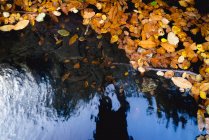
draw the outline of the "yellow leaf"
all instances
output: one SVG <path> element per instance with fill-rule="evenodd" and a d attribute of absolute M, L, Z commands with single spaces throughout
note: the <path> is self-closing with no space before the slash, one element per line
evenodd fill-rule
<path fill-rule="evenodd" d="M 20 21 L 14 26 L 14 30 L 20 30 L 25 28 L 25 26 L 26 28 L 29 23 L 29 20 L 22 20 Z"/>
<path fill-rule="evenodd" d="M 111 43 L 117 42 L 118 40 L 118 36 L 117 35 L 113 35 L 111 38 Z"/>
<path fill-rule="evenodd" d="M 200 90 L 205 92 L 205 91 L 209 90 L 209 83 L 203 83 L 202 85 L 201 83 Z"/>
<path fill-rule="evenodd" d="M 192 84 L 187 80 L 181 77 L 172 77 L 171 79 L 175 85 L 181 88 L 186 89 L 191 89 L 192 88 Z"/>
<path fill-rule="evenodd" d="M 69 36 L 70 33 L 68 33 L 70 32 L 64 29 L 60 29 L 62 30 L 58 30 L 58 33 L 62 36 Z"/>
<path fill-rule="evenodd" d="M 206 92 L 202 91 L 200 91 L 200 96 L 202 99 L 206 99 Z"/>
<path fill-rule="evenodd" d="M 71 45 L 75 43 L 78 38 L 78 35 L 76 33 L 75 35 L 71 37 L 69 41 L 69 45 Z"/>
<path fill-rule="evenodd" d="M 0 31 L 4 31 L 5 32 L 10 31 L 14 29 L 14 25 L 3 25 L 5 26 L 0 26 Z"/>

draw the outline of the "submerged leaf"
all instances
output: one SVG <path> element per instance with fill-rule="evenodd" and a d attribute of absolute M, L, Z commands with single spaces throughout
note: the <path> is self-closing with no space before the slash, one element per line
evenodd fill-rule
<path fill-rule="evenodd" d="M 62 30 L 58 30 L 58 33 L 62 36 L 69 36 L 70 33 L 68 33 L 70 32 L 64 29 L 60 29 Z"/>
<path fill-rule="evenodd" d="M 71 37 L 69 41 L 69 45 L 71 45 L 75 43 L 78 38 L 78 35 L 76 33 L 75 35 Z"/>

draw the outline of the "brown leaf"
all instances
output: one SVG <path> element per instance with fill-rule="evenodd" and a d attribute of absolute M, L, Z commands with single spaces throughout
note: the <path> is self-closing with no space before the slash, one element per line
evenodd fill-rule
<path fill-rule="evenodd" d="M 172 53 L 170 52 L 175 52 L 175 45 L 170 44 L 166 42 L 165 43 L 161 43 L 161 45 L 167 52 Z"/>
<path fill-rule="evenodd" d="M 172 77 L 171 79 L 175 85 L 181 88 L 187 89 L 191 89 L 192 88 L 192 84 L 187 80 L 181 77 Z"/>
<path fill-rule="evenodd" d="M 70 72 L 65 73 L 62 77 L 62 82 L 63 82 L 67 79 L 69 78 L 70 74 Z"/>
<path fill-rule="evenodd" d="M 76 34 L 72 36 L 69 41 L 69 45 L 71 45 L 75 43 L 78 38 L 78 35 Z"/>
<path fill-rule="evenodd" d="M 149 49 L 157 47 L 157 46 L 156 42 L 155 42 L 151 40 L 145 40 L 143 41 L 139 41 L 138 45 L 142 47 L 142 48 Z"/>
<path fill-rule="evenodd" d="M 80 64 L 78 63 L 77 62 L 74 66 L 74 69 L 79 69 L 80 68 Z"/>
<path fill-rule="evenodd" d="M 14 27 L 14 30 L 20 30 L 25 28 L 25 26 L 26 28 L 29 23 L 29 20 L 21 20 L 23 21 L 19 21 Z"/>

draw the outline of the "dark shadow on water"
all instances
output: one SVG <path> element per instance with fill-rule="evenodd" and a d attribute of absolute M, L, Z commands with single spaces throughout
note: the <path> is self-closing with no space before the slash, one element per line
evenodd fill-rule
<path fill-rule="evenodd" d="M 126 100 L 126 98 L 123 92 L 121 93 L 120 94 L 117 88 L 115 91 L 117 95 L 117 97 L 119 101 L 121 106 L 120 107 L 117 111 L 113 111 L 112 108 L 112 102 L 110 98 L 110 97 L 103 95 L 101 99 L 100 98 L 99 112 L 96 121 L 96 133 L 94 134 L 95 140 L 131 140 L 131 139 L 128 134 L 127 127 L 127 123 L 126 119 L 127 115 L 127 111 L 129 108 L 129 104 Z"/>

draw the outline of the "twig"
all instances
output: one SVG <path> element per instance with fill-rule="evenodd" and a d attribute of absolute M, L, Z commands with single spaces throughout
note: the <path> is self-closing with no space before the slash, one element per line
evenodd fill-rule
<path fill-rule="evenodd" d="M 85 36 L 87 34 L 89 30 L 90 24 L 88 24 L 84 34 Z"/>
<path fill-rule="evenodd" d="M 199 75 L 197 73 L 190 71 L 186 70 L 170 69 L 160 68 L 148 67 L 144 67 L 147 71 L 151 70 L 152 71 L 163 71 L 164 72 L 170 70 L 176 73 L 182 73 L 183 75 L 184 72 L 191 75 Z M 121 65 L 125 66 L 132 67 L 131 64 L 123 63 L 111 63 L 114 65 Z"/>

